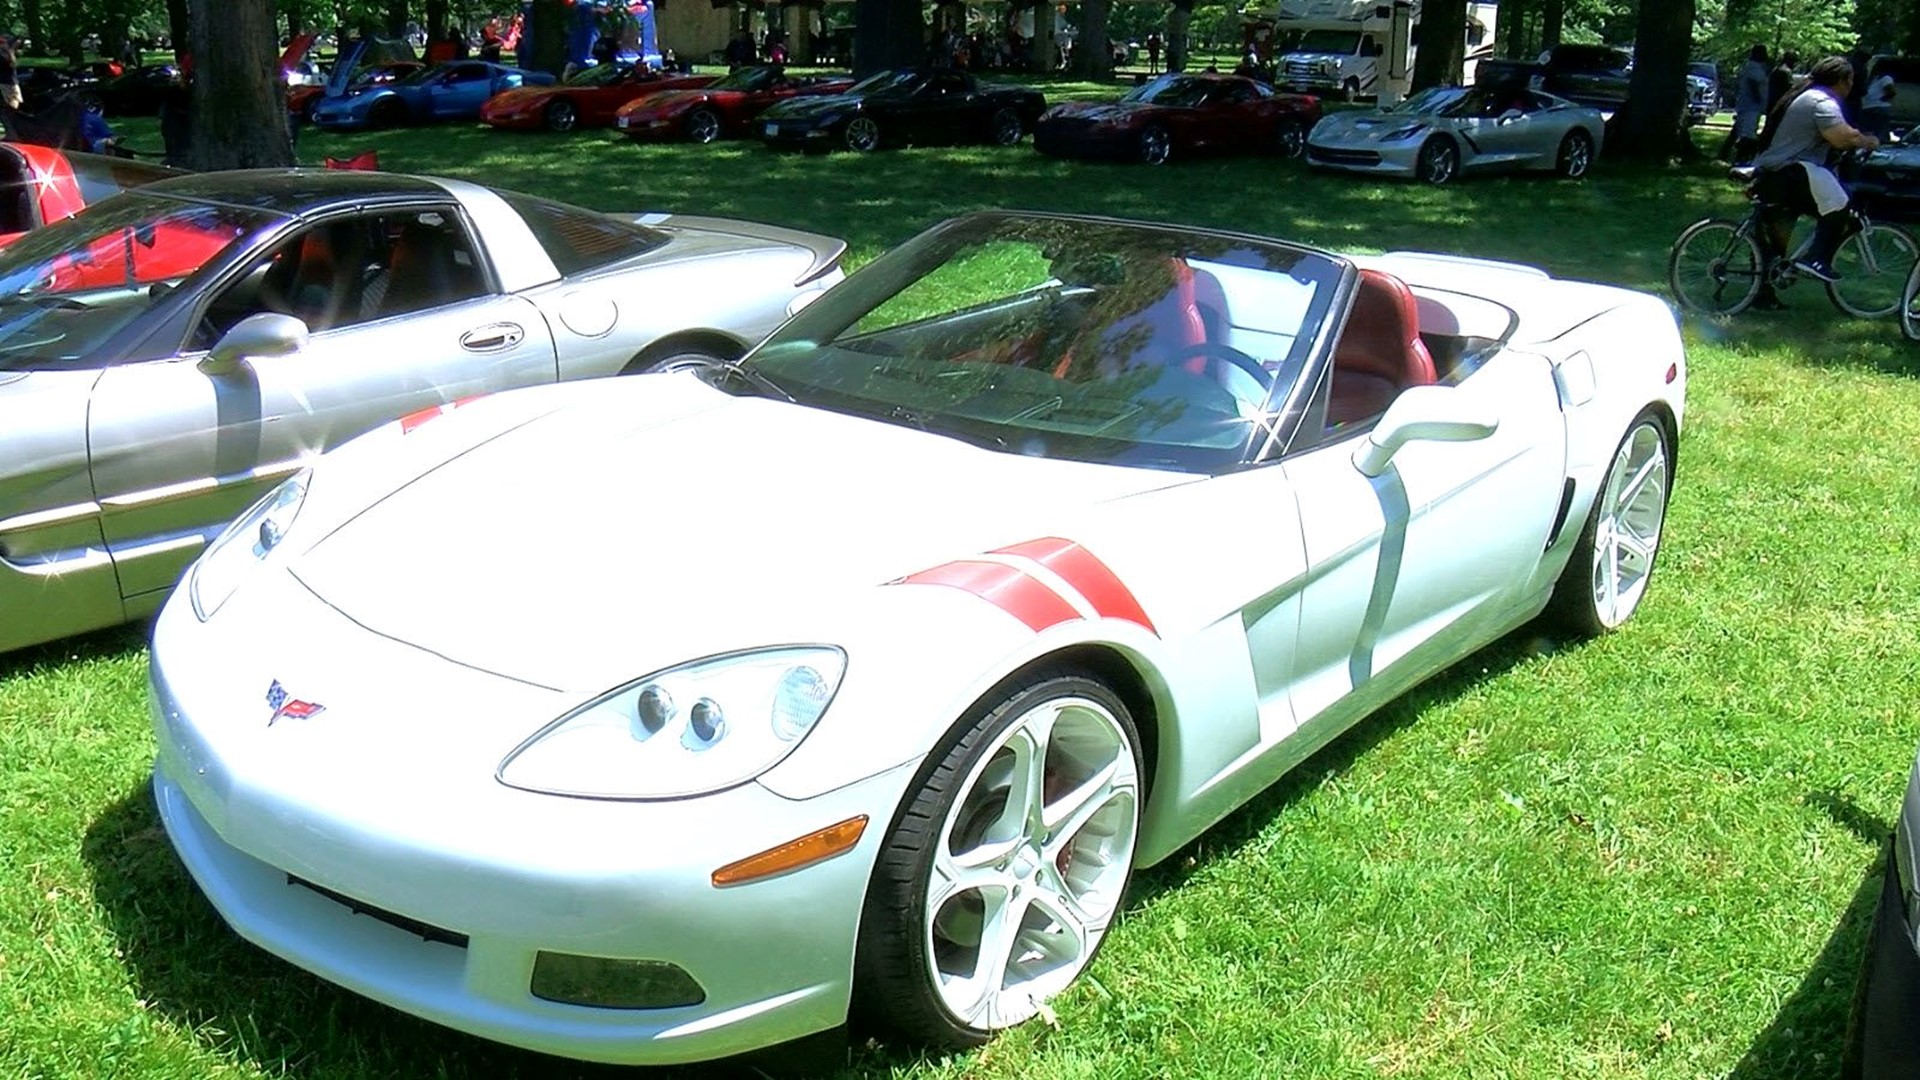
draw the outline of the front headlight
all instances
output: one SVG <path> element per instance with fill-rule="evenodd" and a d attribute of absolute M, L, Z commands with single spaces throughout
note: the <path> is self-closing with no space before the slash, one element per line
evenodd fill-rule
<path fill-rule="evenodd" d="M 197 617 L 203 622 L 210 618 L 236 590 L 248 573 L 261 564 L 289 532 L 307 493 L 311 470 L 302 470 L 278 486 L 222 532 L 193 565 L 189 581 L 189 596 Z"/>
<path fill-rule="evenodd" d="M 704 794 L 750 781 L 783 760 L 811 730 L 831 702 L 845 669 L 845 653 L 837 647 L 816 645 L 767 648 L 712 657 L 665 670 L 624 685 L 576 709 L 538 731 L 507 756 L 496 771 L 499 781 L 509 786 L 549 794 L 618 799 L 664 799 Z"/>

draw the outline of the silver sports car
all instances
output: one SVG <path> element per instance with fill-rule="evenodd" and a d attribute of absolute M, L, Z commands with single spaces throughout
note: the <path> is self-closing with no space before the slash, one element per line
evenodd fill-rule
<path fill-rule="evenodd" d="M 1397 105 L 1370 111 L 1330 113 L 1308 134 L 1307 161 L 1313 166 L 1408 177 L 1443 185 L 1468 172 L 1521 169 L 1554 171 L 1569 179 L 1586 174 L 1601 149 L 1604 125 L 1600 111 L 1545 93 L 1516 86 L 1487 86 L 1430 88 Z"/>
<path fill-rule="evenodd" d="M 615 216 L 461 182 L 378 173 L 293 171 L 190 175 L 117 196 L 18 240 L 0 253 L 0 652 L 142 617 L 158 607 L 182 570 L 230 518 L 315 454 L 378 425 L 496 390 L 742 354 L 810 295 L 840 279 L 841 240 L 762 225 L 665 215 Z"/>

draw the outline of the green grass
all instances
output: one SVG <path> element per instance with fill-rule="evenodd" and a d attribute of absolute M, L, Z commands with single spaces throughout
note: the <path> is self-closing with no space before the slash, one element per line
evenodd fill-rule
<path fill-rule="evenodd" d="M 1786 296 L 1792 310 L 1690 332 L 1693 385 L 1665 549 L 1647 606 L 1621 634 L 1565 649 L 1522 630 L 1360 726 L 1164 866 L 1142 873 L 1092 976 L 1058 1002 L 1059 1025 L 1023 1028 L 972 1054 L 927 1060 L 899 1048 L 856 1046 L 846 1075 L 930 1077 L 1832 1077 L 1884 844 L 1920 731 L 1920 589 L 1913 555 L 1920 547 L 1920 353 L 1889 324 L 1846 321 L 1804 285 Z M 497 1047 L 369 1004 L 242 944 L 214 915 L 174 859 L 150 807 L 140 634 L 123 630 L 0 659 L 0 1076 L 366 1077 L 615 1075 Z M 305 159 L 377 147 L 386 167 L 472 178 L 607 208 L 660 209 L 762 218 L 847 236 L 859 262 L 945 215 L 988 205 L 1070 210 L 1243 228 L 1340 248 L 1427 248 L 1524 261 L 1567 275 L 1660 289 L 1666 245 L 1688 220 L 1741 205 L 1714 171 L 1601 170 L 1584 184 L 1497 178 L 1440 190 L 1326 177 L 1263 159 L 1151 169 L 1054 163 L 1028 151 L 914 150 L 872 156 L 780 157 L 751 146 L 635 148 L 600 134 L 515 136 L 461 128 L 301 139 Z"/>

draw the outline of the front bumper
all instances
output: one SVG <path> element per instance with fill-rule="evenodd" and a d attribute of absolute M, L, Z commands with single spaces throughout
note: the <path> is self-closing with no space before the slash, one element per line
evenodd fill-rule
<path fill-rule="evenodd" d="M 645 117 L 621 115 L 615 118 L 614 127 L 620 133 L 635 140 L 667 139 L 681 133 L 685 121 L 683 117 Z"/>
<path fill-rule="evenodd" d="M 823 148 L 835 146 L 839 140 L 837 128 L 833 125 L 757 120 L 752 127 L 753 133 L 769 146 L 781 148 Z"/>
<path fill-rule="evenodd" d="M 1308 164 L 1315 167 L 1378 175 L 1408 177 L 1416 175 L 1418 153 L 1422 140 L 1414 139 L 1406 146 L 1384 146 L 1376 143 L 1363 146 L 1345 146 L 1308 142 L 1304 156 Z"/>
<path fill-rule="evenodd" d="M 1039 124 L 1034 129 L 1033 140 L 1036 151 L 1052 156 L 1085 159 L 1124 159 L 1138 154 L 1139 131 L 1133 129 L 1112 127 L 1101 128 L 1085 125 L 1064 128 L 1056 124 Z"/>
<path fill-rule="evenodd" d="M 492 128 L 508 130 L 536 130 L 544 126 L 544 114 L 538 111 L 522 115 L 492 116 L 481 114 L 478 119 Z"/>
<path fill-rule="evenodd" d="M 215 625 L 240 612 L 225 608 L 212 624 L 199 625 L 185 603 L 174 603 L 156 625 L 151 672 L 154 721 L 160 746 L 153 786 L 164 826 L 191 875 L 234 930 L 271 953 L 375 1000 L 471 1034 L 547 1053 L 611 1063 L 668 1064 L 725 1057 L 833 1027 L 846 1019 L 859 914 L 878 845 L 913 769 L 899 767 L 809 800 L 791 802 L 754 783 L 704 797 L 653 803 L 564 798 L 506 789 L 480 765 L 496 751 L 449 742 L 431 757 L 401 729 L 422 712 L 524 711 L 549 696 L 367 634 L 333 613 L 298 612 L 307 639 L 282 676 L 297 693 L 324 695 L 329 712 L 267 728 L 252 685 L 237 694 L 234 672 L 262 670 L 247 645 Z M 698 1005 L 643 1009 L 593 1007 L 541 999 L 530 988 L 537 953 L 675 964 L 705 992 Z M 860 813 L 871 818 L 859 844 L 843 855 L 786 874 L 722 890 L 711 885 L 713 869 Z M 355 728 L 394 730 L 392 747 L 377 755 L 338 749 Z M 333 672 L 380 683 L 378 711 Z M 472 715 L 476 732 L 490 727 L 485 716 Z M 356 754 L 365 768 L 343 773 Z"/>
<path fill-rule="evenodd" d="M 1920 952 L 1916 952 L 1914 929 L 1899 878 L 1896 854 L 1888 853 L 1880 895 L 1870 927 L 1843 1058 L 1842 1075 L 1850 1080 L 1920 1077 Z"/>

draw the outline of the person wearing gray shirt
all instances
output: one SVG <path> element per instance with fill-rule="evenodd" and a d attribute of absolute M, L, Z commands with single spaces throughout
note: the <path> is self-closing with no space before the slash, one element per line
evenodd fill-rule
<path fill-rule="evenodd" d="M 1852 86 L 1852 66 L 1846 57 L 1830 56 L 1813 65 L 1807 86 L 1787 99 L 1776 123 L 1770 124 L 1770 142 L 1753 161 L 1758 171 L 1754 186 L 1761 199 L 1783 211 L 1770 222 L 1774 251 L 1784 251 L 1793 222 L 1802 214 L 1813 214 L 1819 219 L 1814 241 L 1794 267 L 1829 283 L 1837 278 L 1831 266 L 1832 257 L 1853 226 L 1849 193 L 1826 163 L 1833 150 L 1874 149 L 1880 140 L 1853 128 L 1844 118 L 1842 103 Z"/>

